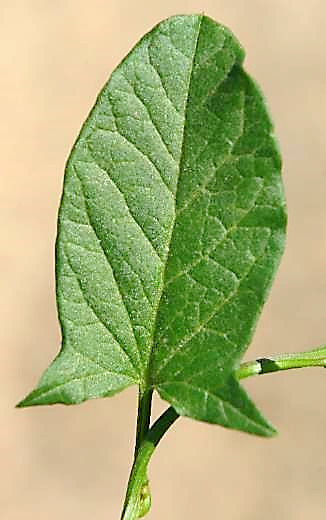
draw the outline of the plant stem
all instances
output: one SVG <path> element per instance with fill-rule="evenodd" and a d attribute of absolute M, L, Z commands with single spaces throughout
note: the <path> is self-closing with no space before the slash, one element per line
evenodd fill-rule
<path fill-rule="evenodd" d="M 129 480 L 125 502 L 121 518 L 121 520 L 135 520 L 138 518 L 139 504 L 139 500 L 142 488 L 147 478 L 146 472 L 149 461 L 158 443 L 164 434 L 179 416 L 171 406 L 162 414 L 149 431 L 145 439 L 139 449 L 132 468 Z"/>
<path fill-rule="evenodd" d="M 151 428 L 149 428 L 151 411 L 152 389 L 144 392 L 140 392 L 139 397 L 137 429 L 135 455 L 132 469 L 130 474 L 124 506 L 121 518 L 121 520 L 137 520 L 140 516 L 140 503 L 142 496 L 142 490 L 146 489 L 146 493 L 149 493 L 148 489 L 147 468 L 150 459 L 157 445 L 162 437 L 179 416 L 177 412 L 170 406 L 158 419 Z M 326 367 L 326 345 L 316 349 L 299 353 L 292 353 L 276 355 L 266 358 L 260 358 L 253 361 L 242 363 L 235 373 L 237 379 L 243 379 L 255 375 L 264 374 L 284 370 L 314 366 Z M 149 510 L 150 502 L 145 510 L 144 508 L 143 515 Z"/>
<path fill-rule="evenodd" d="M 152 397 L 153 389 L 151 388 L 144 391 L 141 389 L 139 390 L 138 405 L 138 414 L 137 419 L 136 438 L 134 456 L 134 461 L 136 461 L 139 450 L 149 430 L 151 414 Z M 149 511 L 151 504 L 151 497 L 147 474 L 145 473 L 141 487 L 139 491 L 137 502 L 137 516 L 134 518 L 139 518 L 144 515 Z"/>
<path fill-rule="evenodd" d="M 139 393 L 138 406 L 137 429 L 136 434 L 135 457 L 136 457 L 140 447 L 149 429 L 151 413 L 152 396 L 153 390 L 152 388 L 143 392 L 140 389 Z"/>
<path fill-rule="evenodd" d="M 300 368 L 317 366 L 322 367 L 326 367 L 326 346 L 323 346 L 316 349 L 299 353 L 292 353 L 276 355 L 266 358 L 262 358 L 247 362 L 241 364 L 236 373 L 237 379 L 242 379 L 250 376 L 285 370 Z"/>

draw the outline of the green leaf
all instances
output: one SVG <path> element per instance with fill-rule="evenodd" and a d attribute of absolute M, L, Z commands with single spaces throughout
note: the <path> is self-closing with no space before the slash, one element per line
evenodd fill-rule
<path fill-rule="evenodd" d="M 182 415 L 262 435 L 271 435 L 274 431 L 236 381 L 235 372 L 249 343 L 283 250 L 286 218 L 280 171 L 280 159 L 273 135 L 273 130 L 260 90 L 242 68 L 244 51 L 229 30 L 203 15 L 172 17 L 157 26 L 141 40 L 114 72 L 102 91 L 80 134 L 68 160 L 59 215 L 56 255 L 57 300 L 63 339 L 61 352 L 43 376 L 37 388 L 20 405 L 76 403 L 92 398 L 112 395 L 133 383 L 143 389 L 153 387 Z"/>

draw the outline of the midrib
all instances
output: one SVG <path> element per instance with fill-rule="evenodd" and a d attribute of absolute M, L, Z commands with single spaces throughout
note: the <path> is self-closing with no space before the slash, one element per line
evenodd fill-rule
<path fill-rule="evenodd" d="M 182 140 L 180 150 L 181 150 L 179 162 L 179 169 L 175 197 L 175 201 L 173 221 L 171 227 L 168 243 L 166 259 L 163 265 L 160 288 L 159 288 L 157 300 L 153 308 L 153 313 L 152 317 L 153 327 L 151 336 L 151 340 L 147 366 L 145 370 L 144 385 L 144 390 L 152 386 L 151 374 L 152 370 L 154 340 L 156 333 L 158 313 L 164 290 L 164 286 L 165 274 L 171 247 L 171 244 L 177 216 L 176 205 L 180 176 L 180 167 L 183 156 L 186 121 L 187 108 L 189 103 L 190 87 L 198 45 L 201 26 L 203 19 L 203 15 L 200 16 L 196 35 L 195 39 L 194 50 L 191 63 L 189 70 L 186 93 L 186 98 L 184 108 L 184 110 Z"/>

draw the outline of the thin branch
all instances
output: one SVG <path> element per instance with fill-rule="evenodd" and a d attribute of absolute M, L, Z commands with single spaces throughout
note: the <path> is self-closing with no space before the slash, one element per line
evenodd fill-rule
<path fill-rule="evenodd" d="M 326 345 L 313 350 L 299 353 L 293 353 L 274 355 L 269 357 L 256 359 L 257 360 L 242 363 L 236 372 L 237 379 L 243 379 L 255 375 L 259 375 L 284 370 L 312 367 L 326 367 Z"/>

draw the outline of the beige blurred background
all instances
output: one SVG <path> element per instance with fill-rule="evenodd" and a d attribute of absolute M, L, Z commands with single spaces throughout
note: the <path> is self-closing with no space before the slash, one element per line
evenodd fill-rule
<path fill-rule="evenodd" d="M 325 140 L 326 96 L 326 8 L 323 0 L 162 0 L 155 2 L 143 0 L 71 0 L 0 0 L 1 134 L 1 336 L 0 520 L 118 519 L 132 457 L 137 392 L 132 388 L 111 399 L 98 400 L 74 407 L 57 406 L 18 410 L 13 407 L 33 386 L 58 349 L 60 340 L 54 297 L 54 246 L 57 209 L 61 190 L 65 160 L 82 123 L 108 75 L 139 38 L 160 20 L 176 13 L 204 12 L 233 29 L 247 51 L 246 67 L 262 85 L 271 108 L 284 159 L 284 175 L 289 211 L 287 250 L 247 358 L 275 352 L 305 349 L 326 342 L 326 147 Z M 319 368 L 253 378 L 245 384 L 254 398 L 281 433 L 275 440 L 265 440 L 184 419 L 177 422 L 157 451 L 150 468 L 154 504 L 149 519 L 302 520 L 324 520 L 326 516 L 326 372 Z M 162 403 L 156 402 L 156 412 L 162 409 Z"/>

